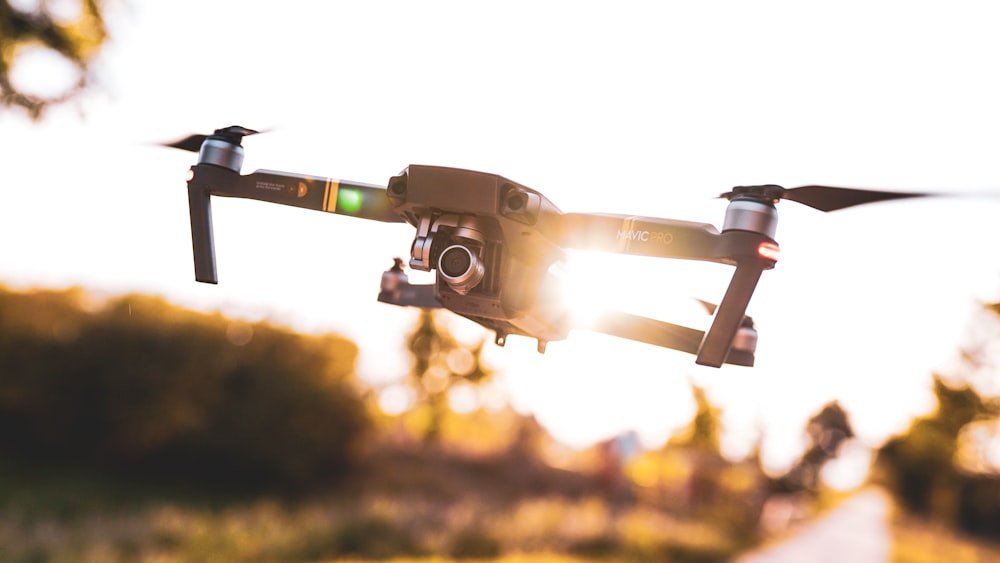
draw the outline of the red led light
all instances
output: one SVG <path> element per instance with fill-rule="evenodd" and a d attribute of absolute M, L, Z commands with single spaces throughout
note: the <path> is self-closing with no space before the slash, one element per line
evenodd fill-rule
<path fill-rule="evenodd" d="M 763 242 L 758 247 L 757 251 L 759 256 L 768 260 L 777 261 L 780 254 L 779 246 L 775 243 L 769 242 Z"/>
<path fill-rule="evenodd" d="M 190 182 L 194 177 L 194 170 L 190 168 L 187 172 L 186 177 L 186 182 Z"/>

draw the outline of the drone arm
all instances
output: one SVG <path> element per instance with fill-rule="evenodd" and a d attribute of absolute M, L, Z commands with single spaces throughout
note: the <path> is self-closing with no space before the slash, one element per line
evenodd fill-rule
<path fill-rule="evenodd" d="M 744 322 L 746 310 L 763 271 L 773 268 L 776 260 L 777 245 L 766 235 L 745 231 L 734 230 L 722 233 L 723 245 L 726 250 L 726 254 L 733 257 L 736 264 L 736 268 L 723 300 L 716 310 L 712 324 L 705 335 L 697 352 L 696 364 L 714 367 L 720 367 L 727 359 L 727 354 L 733 354 L 731 348 L 737 333 Z"/>
<path fill-rule="evenodd" d="M 692 354 L 697 354 L 704 336 L 704 331 L 621 312 L 610 312 L 601 315 L 589 330 Z M 754 355 L 752 351 L 732 350 L 725 359 L 725 363 L 743 366 L 752 366 L 754 362 Z"/>
<path fill-rule="evenodd" d="M 737 268 L 724 297 L 717 310 L 711 326 L 701 342 L 701 346 L 696 351 L 696 364 L 719 368 L 724 362 L 728 363 L 727 356 L 730 352 L 732 343 L 745 317 L 745 312 L 755 288 L 764 269 L 760 264 L 741 264 Z"/>
<path fill-rule="evenodd" d="M 384 222 L 402 222 L 401 218 L 393 212 L 384 187 L 368 184 L 307 175 L 264 170 L 259 170 L 247 175 L 241 176 L 233 191 L 223 190 L 213 191 L 214 195 L 240 197 L 374 220 Z"/>
<path fill-rule="evenodd" d="M 192 182 L 188 185 L 189 206 L 195 273 L 196 281 L 205 283 L 218 284 L 215 256 L 211 209 L 210 193 L 201 186 Z"/>
<path fill-rule="evenodd" d="M 192 167 L 189 189 L 194 186 L 210 195 L 250 199 L 351 216 L 385 222 L 404 222 L 401 218 L 393 212 L 384 187 L 369 184 L 291 173 L 261 170 L 242 176 L 235 172 L 218 166 L 200 164 Z"/>
<path fill-rule="evenodd" d="M 755 231 L 759 224 L 746 220 L 751 215 L 742 212 L 756 209 L 736 209 L 735 219 L 720 234 L 712 225 L 665 219 L 616 215 L 561 213 L 552 222 L 558 226 L 545 232 L 566 247 L 646 256 L 710 261 L 735 265 L 736 269 L 725 296 L 717 310 L 712 325 L 706 334 L 698 333 L 698 343 L 692 347 L 693 332 L 682 332 L 679 342 L 684 350 L 697 355 L 697 364 L 719 367 L 724 363 L 735 363 L 727 358 L 740 352 L 731 348 L 744 319 L 747 306 L 763 271 L 775 265 L 777 247 L 766 228 Z M 643 341 L 639 331 L 633 333 L 633 339 Z M 664 329 L 649 328 L 652 332 L 662 334 Z"/>
<path fill-rule="evenodd" d="M 214 284 L 218 283 L 215 259 L 211 213 L 211 196 L 236 197 L 263 201 L 386 222 L 402 222 L 401 218 L 392 212 L 385 188 L 367 184 L 279 172 L 259 171 L 243 176 L 234 170 L 210 164 L 199 164 L 190 169 L 188 184 L 189 207 L 196 281 Z"/>
<path fill-rule="evenodd" d="M 644 256 L 700 260 L 731 263 L 720 250 L 720 235 L 713 225 L 700 223 L 666 219 L 622 215 L 573 213 L 566 213 L 554 216 L 556 226 L 547 228 L 540 224 L 539 228 L 565 248 L 602 251 Z"/>

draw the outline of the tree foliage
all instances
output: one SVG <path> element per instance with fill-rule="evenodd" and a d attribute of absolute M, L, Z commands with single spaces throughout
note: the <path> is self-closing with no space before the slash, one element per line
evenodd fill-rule
<path fill-rule="evenodd" d="M 24 10 L 11 4 L 10 0 L 0 0 L 0 106 L 24 108 L 32 119 L 38 119 L 49 106 L 72 98 L 85 88 L 91 80 L 91 63 L 107 39 L 107 32 L 103 11 L 104 2 L 100 0 L 78 0 L 80 11 L 68 15 L 55 13 L 51 8 L 52 1 L 40 0 L 35 9 Z M 41 48 L 54 52 L 70 63 L 77 71 L 77 79 L 66 92 L 52 94 L 40 94 L 26 91 L 12 80 L 13 70 L 21 63 L 18 57 L 30 48 Z"/>
<path fill-rule="evenodd" d="M 479 384 L 485 382 L 491 377 L 492 371 L 482 363 L 481 356 L 484 345 L 482 341 L 471 347 L 462 344 L 444 327 L 437 322 L 433 311 L 424 309 L 421 313 L 415 328 L 407 337 L 407 348 L 411 356 L 411 367 L 409 381 L 416 394 L 416 410 L 422 419 L 420 432 L 424 441 L 436 441 L 440 436 L 444 420 L 449 410 L 448 393 L 458 383 Z"/>
<path fill-rule="evenodd" d="M 953 524 L 975 532 L 985 526 L 995 536 L 1000 533 L 1000 480 L 995 476 L 966 474 L 956 463 L 959 436 L 963 428 L 973 422 L 996 417 L 998 413 L 995 403 L 984 399 L 969 385 L 950 385 L 940 376 L 934 376 L 934 391 L 938 405 L 932 414 L 916 419 L 905 434 L 889 440 L 878 452 L 877 464 L 881 480 L 904 506 L 911 511 Z"/>
<path fill-rule="evenodd" d="M 776 480 L 774 484 L 776 490 L 784 492 L 801 491 L 817 491 L 820 487 L 820 473 L 825 464 L 837 456 L 843 443 L 855 436 L 847 414 L 838 402 L 834 401 L 824 406 L 818 413 L 809 419 L 805 430 L 808 440 L 808 445 L 802 455 L 792 466 L 787 473 Z"/>
<path fill-rule="evenodd" d="M 194 483 L 248 485 L 304 483 L 346 469 L 370 421 L 352 376 L 357 347 L 337 336 L 308 337 L 265 323 L 250 323 L 179 309 L 160 299 L 129 294 L 97 307 L 80 289 L 61 292 L 0 293 L 0 452 L 36 462 L 101 468 Z"/>
<path fill-rule="evenodd" d="M 721 410 L 710 402 L 704 389 L 698 386 L 692 385 L 692 391 L 696 406 L 696 412 L 686 430 L 673 442 L 677 445 L 686 445 L 695 449 L 721 456 L 721 434 L 722 430 L 721 417 Z"/>

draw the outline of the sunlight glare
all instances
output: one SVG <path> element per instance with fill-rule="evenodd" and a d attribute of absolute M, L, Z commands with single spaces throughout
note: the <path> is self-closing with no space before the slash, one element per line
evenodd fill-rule
<path fill-rule="evenodd" d="M 448 402 L 451 409 L 458 414 L 467 414 L 476 410 L 479 406 L 476 390 L 471 384 L 457 384 L 448 391 Z"/>
<path fill-rule="evenodd" d="M 850 440 L 841 447 L 839 454 L 822 468 L 821 475 L 823 482 L 835 490 L 842 491 L 847 491 L 855 489 L 863 485 L 867 478 L 873 462 L 873 451 L 858 440 Z"/>
<path fill-rule="evenodd" d="M 56 98 L 71 91 L 77 84 L 80 79 L 80 71 L 69 59 L 52 49 L 38 45 L 30 45 L 19 50 L 11 67 L 10 78 L 11 83 L 18 89 L 29 94 L 45 98 Z"/>
<path fill-rule="evenodd" d="M 416 398 L 413 389 L 406 385 L 400 383 L 391 385 L 383 389 L 378 396 L 378 403 L 382 411 L 390 415 L 399 415 L 408 410 L 414 405 Z"/>
<path fill-rule="evenodd" d="M 661 259 L 582 251 L 570 251 L 564 266 L 564 298 L 574 315 L 574 326 L 581 328 L 593 326 L 603 312 L 621 311 L 696 328 L 703 328 L 709 317 L 693 297 L 704 297 L 711 301 L 714 295 L 722 296 L 726 276 L 716 276 L 703 267 L 717 265 L 701 263 L 668 261 Z"/>

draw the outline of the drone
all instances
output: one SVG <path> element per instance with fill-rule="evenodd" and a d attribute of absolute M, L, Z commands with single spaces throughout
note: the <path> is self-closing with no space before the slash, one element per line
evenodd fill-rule
<path fill-rule="evenodd" d="M 559 283 L 551 268 L 565 260 L 566 250 L 589 250 L 650 257 L 707 261 L 736 267 L 720 304 L 703 303 L 713 318 L 706 331 L 623 312 L 605 312 L 588 328 L 594 331 L 694 355 L 696 364 L 718 368 L 725 364 L 753 367 L 758 333 L 746 310 L 762 273 L 775 267 L 780 252 L 775 238 L 778 201 L 789 200 L 826 212 L 874 202 L 938 195 L 924 192 L 897 192 L 810 185 L 787 189 L 777 185 L 739 186 L 719 196 L 729 200 L 721 230 L 710 224 L 651 217 L 595 213 L 565 213 L 538 191 L 495 174 L 442 166 L 410 165 L 383 186 L 265 169 L 241 175 L 244 152 L 242 139 L 259 131 L 232 125 L 207 135 L 194 135 L 163 145 L 198 153 L 198 161 L 188 172 L 187 181 L 195 276 L 197 282 L 218 284 L 211 212 L 211 196 L 245 198 L 388 223 L 407 223 L 417 230 L 410 248 L 409 269 L 436 273 L 434 284 L 410 284 L 400 257 L 382 276 L 378 301 L 399 306 L 447 309 L 494 332 L 496 345 L 503 346 L 510 334 L 534 338 L 542 354 L 548 342 L 566 339 L 573 328 L 573 315 L 559 300 Z"/>

